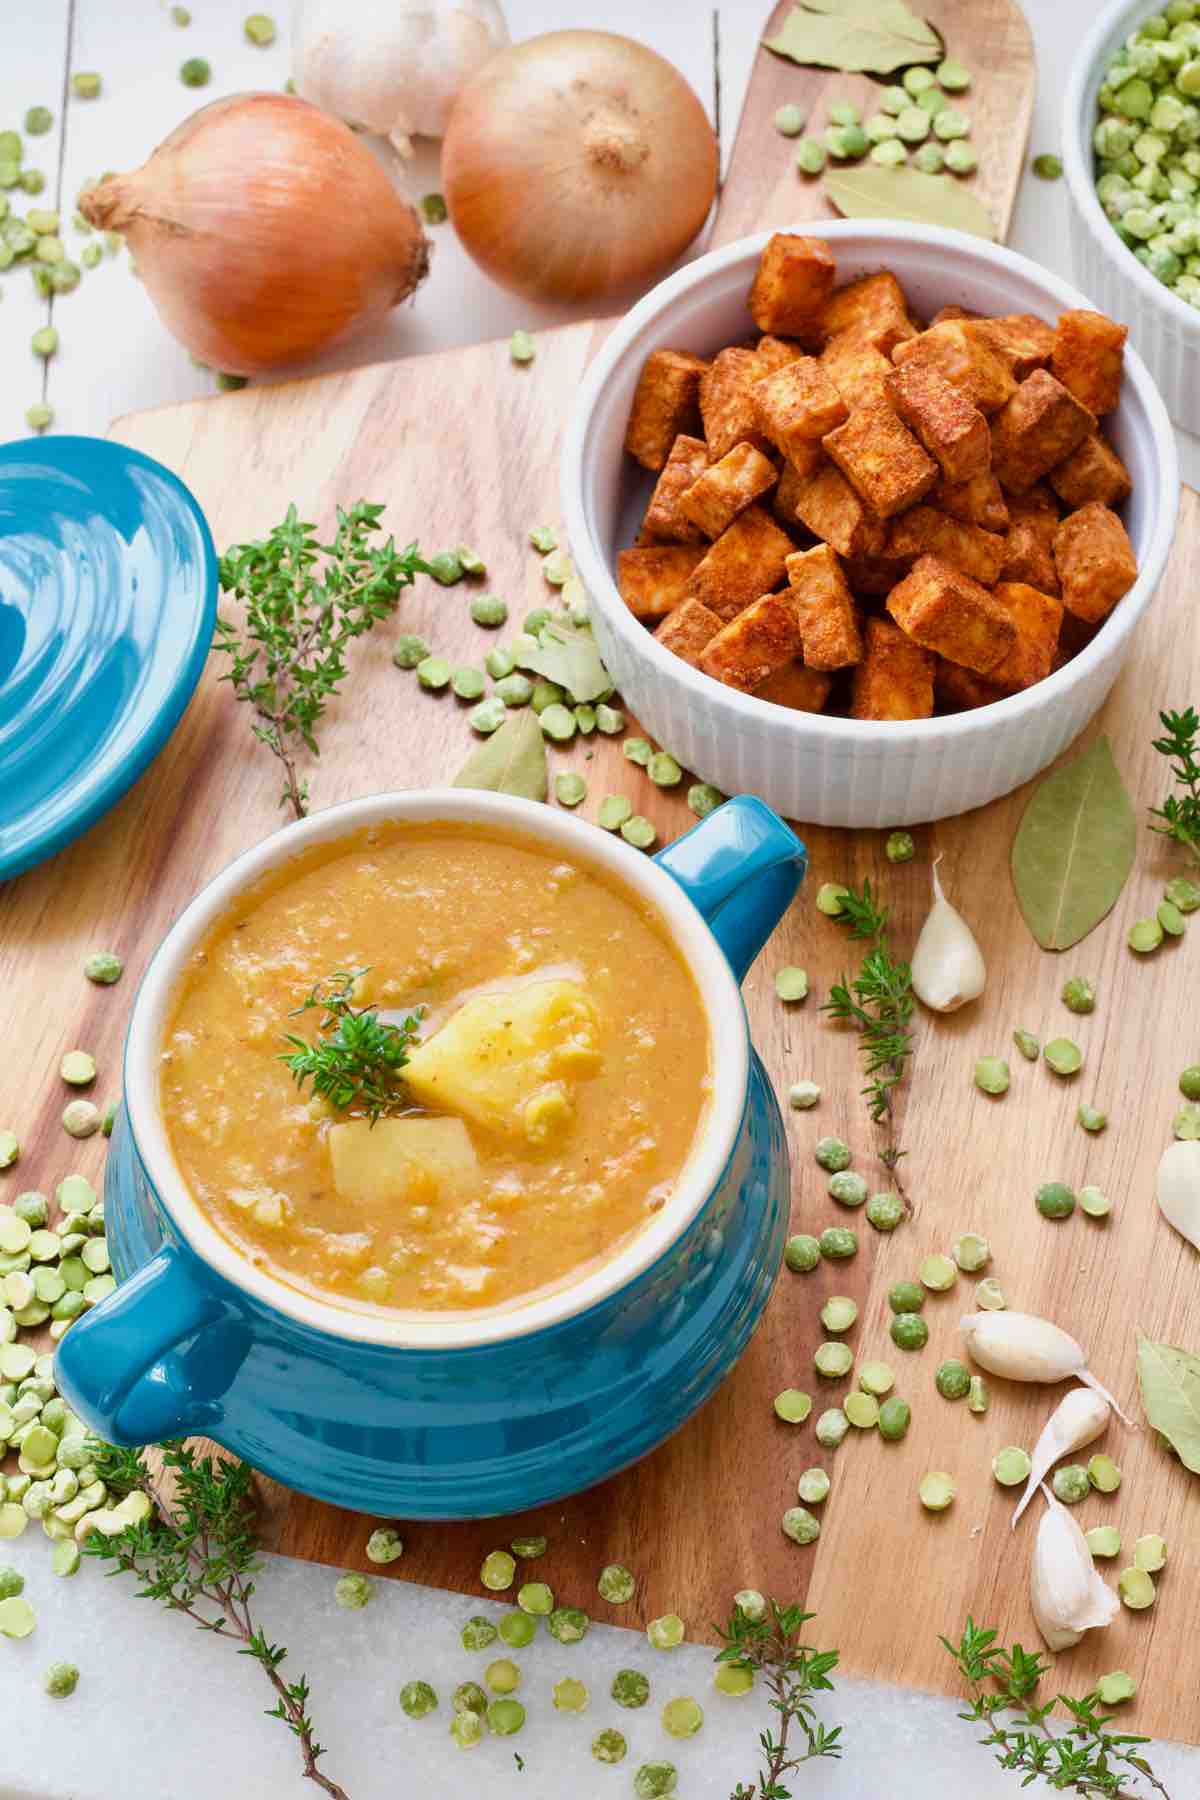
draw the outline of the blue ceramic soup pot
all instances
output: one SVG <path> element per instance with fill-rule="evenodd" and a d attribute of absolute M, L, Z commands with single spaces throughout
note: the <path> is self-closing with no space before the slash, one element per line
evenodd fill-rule
<path fill-rule="evenodd" d="M 779 1108 L 749 1039 L 739 982 L 794 896 L 806 865 L 805 850 L 784 823 L 757 798 L 735 797 L 652 860 L 562 811 L 497 794 L 447 789 L 377 796 L 334 807 L 285 829 L 237 860 L 187 907 L 154 956 L 136 999 L 125 1050 L 124 1103 L 110 1153 L 105 1195 L 107 1234 L 119 1289 L 72 1326 L 57 1348 L 57 1380 L 69 1403 L 98 1435 L 124 1445 L 204 1433 L 287 1486 L 354 1510 L 413 1519 L 479 1518 L 528 1508 L 593 1485 L 655 1448 L 708 1398 L 741 1354 L 768 1298 L 780 1265 L 789 1203 L 789 1159 Z M 237 1252 L 193 1201 L 172 1156 L 159 1104 L 158 1067 L 170 997 L 191 953 L 242 890 L 310 845 L 391 820 L 497 827 L 614 878 L 655 911 L 693 972 L 707 1012 L 713 1089 L 704 1122 L 671 1199 L 608 1260 L 523 1303 L 459 1312 L 398 1312 L 315 1298 L 281 1282 Z"/>

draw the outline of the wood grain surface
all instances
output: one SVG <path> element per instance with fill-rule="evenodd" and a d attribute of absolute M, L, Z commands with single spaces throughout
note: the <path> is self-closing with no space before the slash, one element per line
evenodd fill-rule
<path fill-rule="evenodd" d="M 858 1217 L 859 1257 L 803 1277 L 784 1273 L 759 1331 L 733 1377 L 683 1431 L 645 1462 L 591 1493 L 510 1521 L 410 1528 L 403 1560 L 380 1573 L 480 1594 L 479 1561 L 518 1530 L 545 1531 L 552 1546 L 539 1569 L 563 1600 L 630 1625 L 674 1608 L 702 1638 L 745 1584 L 804 1602 L 818 1613 L 817 1640 L 839 1646 L 845 1671 L 931 1689 L 953 1685 L 938 1633 L 957 1633 L 968 1611 L 1029 1643 L 1037 1641 L 1026 1594 L 1035 1518 L 1008 1532 L 1012 1494 L 994 1486 L 989 1460 L 1003 1444 L 1032 1443 L 1059 1393 L 994 1381 L 986 1418 L 941 1400 L 932 1381 L 939 1360 L 960 1350 L 956 1321 L 971 1305 L 972 1279 L 929 1301 L 930 1347 L 913 1357 L 889 1345 L 886 1289 L 968 1228 L 986 1233 L 1009 1304 L 1054 1318 L 1090 1348 L 1093 1368 L 1135 1414 L 1134 1329 L 1200 1350 L 1198 1256 L 1156 1216 L 1152 1176 L 1177 1103 L 1177 1071 L 1200 1057 L 1195 999 L 1199 931 L 1143 961 L 1124 948 L 1128 924 L 1149 912 L 1179 860 L 1159 839 L 1140 833 L 1137 868 L 1112 917 L 1073 953 L 1055 958 L 1035 948 L 1016 912 L 1006 861 L 1026 794 L 920 833 L 915 863 L 891 868 L 880 835 L 806 829 L 811 879 L 745 986 L 755 1041 L 779 1087 L 809 1075 L 824 1086 L 820 1108 L 787 1119 L 794 1159 L 793 1230 L 845 1221 L 811 1155 L 820 1134 L 844 1135 L 872 1186 L 886 1185 L 859 1088 L 856 1040 L 817 1010 L 852 955 L 840 929 L 810 904 L 820 881 L 870 878 L 892 908 L 896 947 L 909 952 L 928 902 L 930 861 L 938 854 L 947 890 L 975 926 L 991 972 L 984 1000 L 953 1019 L 921 1017 L 902 1127 L 914 1219 L 883 1238 Z M 584 324 L 542 334 L 533 367 L 517 371 L 496 344 L 148 413 L 119 422 L 114 434 L 178 470 L 208 514 L 219 546 L 267 531 L 291 501 L 326 525 L 339 501 L 387 499 L 389 528 L 430 548 L 468 541 L 488 559 L 487 587 L 507 597 L 514 622 L 547 596 L 525 533 L 532 522 L 557 520 L 557 447 L 563 418 L 599 333 Z M 126 1011 L 154 944 L 195 890 L 233 856 L 277 827 L 278 779 L 212 665 L 167 751 L 117 808 L 72 848 L 6 888 L 0 926 L 8 1053 L 0 1064 L 0 1122 L 19 1131 L 23 1158 L 5 1182 L 48 1189 L 71 1168 L 102 1177 L 104 1141 L 73 1144 L 61 1131 L 60 1055 L 78 1045 L 98 1056 L 97 1099 L 116 1098 Z M 451 659 L 479 661 L 493 638 L 469 623 L 469 590 L 420 582 L 378 637 L 355 646 L 349 694 L 331 709 L 312 776 L 314 805 L 448 779 L 472 747 L 462 705 L 425 693 L 389 662 L 393 635 L 418 630 Z M 1200 1737 L 1196 1683 L 1180 1650 L 1193 1634 L 1199 1576 L 1195 1484 L 1146 1432 L 1113 1426 L 1103 1444 L 1126 1471 L 1121 1492 L 1082 1506 L 1081 1523 L 1117 1522 L 1126 1539 L 1161 1531 L 1173 1551 L 1152 1612 L 1126 1613 L 1059 1663 L 1063 1684 L 1082 1692 L 1103 1669 L 1126 1666 L 1140 1679 L 1135 1728 L 1188 1740 Z M 1102 719 L 1139 810 L 1162 796 L 1163 767 L 1149 747 L 1158 706 L 1182 706 L 1200 693 L 1200 657 L 1189 621 L 1200 572 L 1200 499 L 1187 493 L 1171 568 Z M 903 1445 L 856 1433 L 832 1456 L 772 1415 L 772 1395 L 793 1384 L 814 1394 L 814 1415 L 845 1391 L 814 1374 L 820 1300 L 837 1291 L 857 1298 L 856 1356 L 888 1359 L 915 1416 Z M 280 1551 L 361 1569 L 370 1521 L 261 1484 L 268 1542 Z M 607 792 L 625 793 L 669 838 L 691 822 L 680 795 L 656 791 L 612 741 L 593 739 L 553 758 L 588 779 L 587 819 Z M 1045 1179 L 1100 1183 L 1115 1200 L 1110 1222 L 1043 1222 L 1033 1207 L 1035 1186 Z M 833 1480 L 818 1545 L 799 1551 L 778 1532 L 801 1470 L 820 1462 Z M 1088 1053 L 1083 1074 L 1067 1085 L 1009 1052 L 1013 1026 L 1075 1036 Z M 597 1599 L 594 1578 L 608 1560 L 625 1562 L 640 1579 L 635 1602 L 616 1610 Z M 997 1102 L 973 1089 L 971 1067 L 980 1053 L 1010 1054 L 1012 1091 Z M 922 1513 L 916 1482 L 933 1467 L 955 1474 L 960 1496 L 943 1516 Z M 774 997 L 773 972 L 784 962 L 808 967 L 812 992 L 804 1006 L 785 1010 Z M 81 976 L 86 954 L 116 948 L 128 966 L 118 988 L 92 989 Z M 1071 973 L 1092 976 L 1101 996 L 1090 1019 L 1067 1014 L 1057 995 Z M 1073 1121 L 1081 1098 L 1110 1112 L 1109 1131 L 1091 1139 Z"/>
<path fill-rule="evenodd" d="M 821 137 L 831 101 L 849 99 L 865 118 L 878 109 L 882 88 L 899 76 L 849 75 L 802 66 L 763 49 L 756 57 L 711 243 L 713 248 L 754 229 L 785 226 L 795 220 L 839 216 L 826 199 L 822 180 L 800 175 L 794 165 L 795 141 L 782 137 L 774 125 L 775 110 L 787 103 L 799 104 L 807 116 L 806 134 Z M 953 102 L 969 114 L 980 168 L 966 181 L 991 212 L 999 240 L 1007 235 L 1023 165 L 1034 101 L 1036 76 L 1029 25 L 1015 0 L 930 0 L 913 8 L 941 33 L 948 55 L 972 70 L 972 87 Z M 793 0 L 780 0 L 760 37 L 773 38 L 792 9 Z"/>

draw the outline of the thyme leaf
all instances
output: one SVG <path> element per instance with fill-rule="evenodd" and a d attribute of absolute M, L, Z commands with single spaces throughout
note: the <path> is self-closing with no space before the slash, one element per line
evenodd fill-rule
<path fill-rule="evenodd" d="M 1149 1738 L 1108 1730 L 1111 1720 L 1095 1690 L 1077 1701 L 1064 1694 L 1039 1703 L 1036 1690 L 1047 1668 L 1040 1655 L 1030 1655 L 1018 1644 L 1008 1648 L 997 1643 L 998 1632 L 977 1626 L 969 1615 L 958 1645 L 943 1636 L 939 1640 L 955 1662 L 969 1695 L 969 1709 L 958 1714 L 961 1719 L 986 1728 L 980 1742 L 991 1749 L 1000 1767 L 1022 1773 L 1024 1787 L 1039 1779 L 1050 1788 L 1094 1800 L 1136 1800 L 1151 1793 L 1171 1799 L 1140 1750 Z M 1052 1730 L 1048 1718 L 1060 1702 L 1071 1720 L 1059 1734 Z"/>
<path fill-rule="evenodd" d="M 1150 826 L 1150 830 L 1167 837 L 1187 848 L 1196 859 L 1200 859 L 1200 722 L 1195 708 L 1188 707 L 1182 714 L 1166 710 L 1158 715 L 1165 735 L 1153 741 L 1153 748 L 1167 759 L 1176 782 L 1183 790 L 1182 795 L 1168 794 L 1161 807 L 1149 808 L 1151 817 L 1162 822 Z"/>
<path fill-rule="evenodd" d="M 760 1735 L 761 1770 L 748 1786 L 739 1781 L 729 1800 L 790 1800 L 791 1792 L 782 1778 L 812 1759 L 841 1757 L 841 1726 L 826 1728 L 817 1717 L 811 1695 L 834 1690 L 830 1677 L 839 1660 L 837 1651 L 820 1651 L 798 1641 L 804 1627 L 814 1616 L 795 1605 L 783 1607 L 771 1599 L 762 1618 L 753 1620 L 736 1604 L 726 1627 L 716 1628 L 725 1645 L 714 1660 L 747 1668 L 761 1674 L 780 1722 L 777 1730 L 767 1730 Z"/>
<path fill-rule="evenodd" d="M 364 1112 L 373 1125 L 382 1115 L 404 1104 L 401 1072 L 407 1062 L 409 1046 L 416 1042 L 423 1008 L 408 1013 L 398 1025 L 380 1020 L 375 1004 L 356 1009 L 351 1002 L 355 984 L 369 969 L 341 971 L 314 985 L 305 1000 L 289 1016 L 297 1019 L 313 1009 L 321 1012 L 315 1042 L 293 1033 L 286 1033 L 283 1040 L 292 1048 L 279 1057 L 292 1073 L 298 1087 L 311 1080 L 313 1092 L 338 1110 Z"/>
<path fill-rule="evenodd" d="M 319 756 L 316 729 L 347 675 L 346 646 L 389 616 L 418 573 L 434 573 L 415 542 L 398 551 L 391 536 L 380 542 L 383 505 L 359 501 L 347 510 L 337 508 L 337 527 L 332 543 L 319 542 L 313 525 L 299 520 L 294 504 L 266 539 L 232 547 L 219 559 L 220 588 L 243 605 L 242 622 L 218 616 L 212 650 L 231 659 L 220 680 L 231 682 L 236 698 L 254 708 L 253 736 L 281 763 L 285 779 L 279 802 L 300 818 L 308 812 L 309 790 L 295 763 L 299 746 Z"/>
<path fill-rule="evenodd" d="M 861 893 L 849 888 L 841 896 L 841 910 L 834 918 L 848 928 L 850 939 L 871 944 L 855 977 L 835 984 L 821 1010 L 861 1032 L 861 1055 L 867 1083 L 862 1092 L 867 1099 L 871 1118 L 886 1128 L 887 1140 L 880 1159 L 893 1173 L 903 1153 L 898 1146 L 894 1110 L 894 1093 L 903 1080 L 914 1047 L 910 1022 L 914 1008 L 910 965 L 892 955 L 887 936 L 888 910 L 875 902 L 869 880 L 864 880 Z"/>

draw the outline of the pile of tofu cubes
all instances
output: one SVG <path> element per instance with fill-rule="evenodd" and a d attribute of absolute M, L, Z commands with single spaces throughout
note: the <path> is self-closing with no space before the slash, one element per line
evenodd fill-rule
<path fill-rule="evenodd" d="M 1067 310 L 1053 324 L 1026 313 L 986 318 L 949 305 L 922 328 L 893 272 L 881 270 L 837 288 L 834 256 L 822 238 L 777 233 L 764 250 L 747 302 L 757 334 L 708 358 L 668 348 L 650 353 L 639 376 L 624 445 L 657 478 L 635 546 L 618 554 L 618 587 L 627 606 L 667 648 L 719 682 L 788 708 L 846 713 L 860 720 L 909 720 L 986 705 L 1042 680 L 1085 645 L 1137 579 L 1137 561 L 1118 511 L 1131 493 L 1130 477 L 1099 422 L 1119 404 L 1126 328 L 1091 310 Z"/>

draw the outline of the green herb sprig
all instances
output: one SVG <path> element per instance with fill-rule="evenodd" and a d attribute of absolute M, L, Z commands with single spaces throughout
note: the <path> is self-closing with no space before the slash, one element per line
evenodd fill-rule
<path fill-rule="evenodd" d="M 160 1446 L 162 1476 L 152 1475 L 143 1451 L 94 1442 L 90 1446 L 98 1477 L 119 1497 L 141 1489 L 153 1504 L 149 1517 L 113 1536 L 91 1535 L 83 1545 L 86 1553 L 113 1564 L 108 1574 L 133 1573 L 143 1582 L 137 1596 L 156 1601 L 190 1619 L 198 1628 L 236 1641 L 239 1653 L 257 1661 L 277 1695 L 266 1716 L 281 1718 L 299 1742 L 304 1775 L 334 1800 L 349 1800 L 345 1790 L 317 1767 L 324 1751 L 315 1736 L 306 1677 L 288 1683 L 279 1671 L 288 1651 L 270 1642 L 252 1617 L 251 1605 L 259 1563 L 251 1497 L 252 1470 L 240 1460 L 200 1455 L 179 1441 Z"/>
<path fill-rule="evenodd" d="M 730 1800 L 790 1800 L 791 1791 L 782 1778 L 812 1759 L 841 1757 L 841 1727 L 826 1728 L 817 1718 L 811 1697 L 814 1693 L 834 1691 L 830 1676 L 840 1660 L 837 1651 L 819 1651 L 798 1641 L 805 1625 L 815 1616 L 796 1606 L 781 1607 L 771 1599 L 762 1619 L 752 1619 L 736 1605 L 726 1628 L 716 1628 L 725 1645 L 715 1661 L 742 1666 L 761 1674 L 780 1722 L 777 1734 L 769 1729 L 759 1736 L 762 1769 L 749 1786 L 739 1782 Z M 805 1739 L 801 1749 L 792 1736 L 794 1727 Z"/>
<path fill-rule="evenodd" d="M 360 500 L 348 510 L 339 509 L 333 543 L 318 542 L 313 525 L 299 520 L 294 504 L 266 539 L 232 547 L 219 559 L 220 588 L 244 605 L 242 622 L 219 616 L 212 649 L 230 658 L 230 666 L 220 678 L 231 683 L 238 700 L 251 704 L 258 718 L 252 733 L 281 763 L 285 777 L 280 802 L 301 818 L 308 812 L 309 792 L 296 767 L 297 742 L 317 757 L 316 728 L 347 675 L 345 648 L 393 612 L 400 596 L 419 573 L 432 573 L 415 542 L 398 551 L 391 536 L 380 542 L 383 506 Z"/>
<path fill-rule="evenodd" d="M 955 1662 L 970 1697 L 970 1708 L 958 1717 L 987 1728 L 981 1743 L 991 1748 L 1000 1767 L 1022 1773 L 1024 1787 L 1039 1779 L 1052 1789 L 1098 1800 L 1131 1800 L 1150 1791 L 1169 1800 L 1169 1795 L 1139 1751 L 1149 1738 L 1107 1730 L 1112 1717 L 1102 1710 L 1098 1693 L 1092 1692 L 1077 1701 L 1063 1694 L 1039 1704 L 1035 1694 L 1047 1667 L 1040 1656 L 1027 1654 L 1018 1643 L 1010 1649 L 998 1644 L 996 1630 L 978 1627 L 969 1616 L 958 1645 L 941 1636 L 940 1641 Z M 1060 1702 L 1072 1720 L 1059 1735 L 1052 1730 L 1047 1719 Z"/>
<path fill-rule="evenodd" d="M 1150 808 L 1151 817 L 1162 822 L 1149 826 L 1152 830 L 1186 847 L 1196 859 L 1200 859 L 1200 718 L 1192 706 L 1181 713 L 1166 711 L 1159 714 L 1165 736 L 1153 740 L 1153 748 L 1169 760 L 1173 776 L 1183 791 L 1181 795 L 1169 794 L 1161 806 Z"/>
<path fill-rule="evenodd" d="M 314 985 L 307 997 L 289 1016 L 296 1019 L 311 1010 L 319 1010 L 318 1038 L 312 1042 L 291 1032 L 283 1038 L 292 1048 L 279 1059 L 289 1068 L 298 1087 L 311 1080 L 313 1092 L 339 1110 L 366 1113 L 372 1124 L 403 1101 L 402 1071 L 407 1062 L 409 1047 L 418 1040 L 422 1008 L 408 1014 L 397 1024 L 379 1020 L 375 1004 L 355 1009 L 351 999 L 356 981 L 370 970 L 342 971 Z"/>
<path fill-rule="evenodd" d="M 834 918 L 848 928 L 851 939 L 871 944 L 855 979 L 845 977 L 833 987 L 821 1010 L 842 1021 L 853 1025 L 862 1033 L 861 1051 L 867 1084 L 862 1091 L 868 1102 L 871 1119 L 887 1128 L 887 1141 L 879 1157 L 894 1174 L 903 1152 L 898 1147 L 894 1106 L 895 1092 L 903 1080 L 914 1045 L 910 1026 L 914 1005 L 910 964 L 893 956 L 887 939 L 888 909 L 877 905 L 868 880 L 864 880 L 860 893 L 849 887 L 840 897 L 841 910 Z"/>

